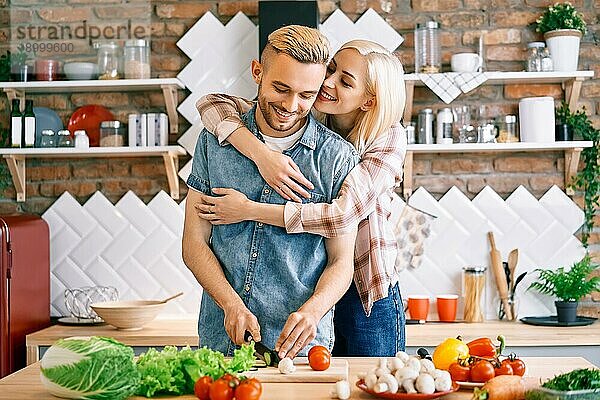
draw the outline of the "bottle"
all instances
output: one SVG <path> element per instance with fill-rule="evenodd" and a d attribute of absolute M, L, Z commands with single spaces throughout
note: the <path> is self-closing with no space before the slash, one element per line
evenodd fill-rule
<path fill-rule="evenodd" d="M 11 120 L 10 124 L 11 132 L 11 146 L 15 148 L 21 147 L 22 142 L 21 138 L 22 134 L 22 119 L 23 115 L 20 111 L 20 99 L 13 99 L 12 101 Z"/>
<path fill-rule="evenodd" d="M 33 111 L 33 100 L 26 100 L 26 104 L 25 109 L 23 115 L 23 129 L 22 142 L 24 145 L 24 147 L 34 147 L 35 141 L 36 124 L 36 120 L 35 115 Z"/>
<path fill-rule="evenodd" d="M 436 73 L 441 72 L 441 56 L 440 33 L 439 24 L 435 21 L 428 21 L 423 24 L 420 23 L 416 25 L 414 34 L 415 38 L 415 73 Z"/>
<path fill-rule="evenodd" d="M 437 114 L 436 144 L 452 144 L 453 142 L 452 134 L 453 128 L 453 116 L 452 112 L 450 108 L 444 108 L 439 110 Z"/>
<path fill-rule="evenodd" d="M 87 135 L 85 130 L 77 130 L 74 132 L 75 138 L 75 148 L 89 148 L 89 138 Z"/>

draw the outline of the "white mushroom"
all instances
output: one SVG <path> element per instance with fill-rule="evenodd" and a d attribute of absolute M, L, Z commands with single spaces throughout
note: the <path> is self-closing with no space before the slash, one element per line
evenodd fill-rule
<path fill-rule="evenodd" d="M 405 367 L 407 367 L 417 370 L 415 371 L 420 371 L 421 369 L 421 364 L 420 360 L 422 359 L 412 356 L 411 355 L 405 364 Z"/>
<path fill-rule="evenodd" d="M 296 368 L 291 358 L 286 357 L 281 360 L 280 361 L 278 367 L 280 373 L 285 374 L 290 374 L 294 372 L 295 372 Z"/>
<path fill-rule="evenodd" d="M 381 393 L 385 392 L 396 393 L 398 390 L 398 383 L 394 376 L 390 374 L 384 374 L 379 378 L 377 383 L 374 388 L 375 393 Z"/>
<path fill-rule="evenodd" d="M 350 398 L 350 391 L 351 393 L 349 382 L 346 380 L 337 381 L 333 389 L 331 390 L 330 395 L 331 398 L 336 398 L 342 400 L 346 400 Z"/>
<path fill-rule="evenodd" d="M 388 369 L 389 371 L 388 360 L 385 358 L 383 357 L 378 359 L 378 367 L 384 369 Z"/>
<path fill-rule="evenodd" d="M 382 368 L 380 367 L 375 370 L 375 374 L 378 378 L 385 374 L 389 374 L 392 372 L 386 367 L 387 368 Z"/>
<path fill-rule="evenodd" d="M 391 371 L 395 371 L 399 369 L 404 367 L 405 364 L 404 363 L 400 358 L 394 357 L 389 362 Z"/>
<path fill-rule="evenodd" d="M 406 352 L 402 351 L 398 351 L 395 356 L 405 363 L 408 361 L 409 357 L 409 356 Z"/>
<path fill-rule="evenodd" d="M 402 383 L 407 379 L 415 380 L 418 377 L 419 373 L 418 371 L 409 367 L 405 367 L 398 369 L 395 373 L 395 377 L 399 383 Z"/>
<path fill-rule="evenodd" d="M 445 374 L 443 373 L 448 373 L 449 375 L 448 371 L 441 370 L 439 369 L 435 369 L 435 370 L 429 373 L 434 379 L 436 379 L 440 376 Z"/>
<path fill-rule="evenodd" d="M 431 394 L 435 392 L 435 385 L 434 378 L 430 375 L 426 373 L 421 373 L 417 378 L 415 383 L 415 387 L 419 393 L 426 394 Z"/>
<path fill-rule="evenodd" d="M 357 375 L 358 379 L 360 379 L 364 380 L 366 377 L 367 373 L 365 372 L 359 372 Z"/>
<path fill-rule="evenodd" d="M 414 385 L 415 381 L 415 379 L 405 379 L 402 383 L 402 388 L 409 394 L 413 394 L 417 393 L 417 390 L 416 390 Z"/>
<path fill-rule="evenodd" d="M 432 361 L 428 359 L 421 359 L 420 362 L 421 365 L 420 372 L 424 373 L 423 372 L 431 374 L 436 369 Z"/>
<path fill-rule="evenodd" d="M 367 387 L 369 390 L 373 390 L 373 389 L 376 384 L 378 380 L 378 377 L 374 374 L 369 373 L 365 378 L 365 383 Z"/>
<path fill-rule="evenodd" d="M 434 381 L 435 385 L 435 390 L 441 392 L 450 390 L 452 386 L 452 382 L 451 377 L 448 371 L 441 371 L 435 379 Z"/>

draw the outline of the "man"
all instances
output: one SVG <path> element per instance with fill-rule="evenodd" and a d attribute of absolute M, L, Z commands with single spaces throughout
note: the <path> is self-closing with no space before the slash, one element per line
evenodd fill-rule
<path fill-rule="evenodd" d="M 198 325 L 200 344 L 231 355 L 236 345 L 244 342 L 244 334 L 247 330 L 254 338 L 279 351 L 281 356 L 293 357 L 313 341 L 331 349 L 333 345 L 333 306 L 347 290 L 352 280 L 355 232 L 345 236 L 329 239 L 310 234 L 288 235 L 283 228 L 247 221 L 235 224 L 213 226 L 207 221 L 197 217 L 194 204 L 202 201 L 201 193 L 210 194 L 213 187 L 235 188 L 254 201 L 281 204 L 285 202 L 261 177 L 254 163 L 230 146 L 222 146 L 204 129 L 197 142 L 189 184 L 183 240 L 183 259 L 204 289 Z M 244 116 L 245 124 L 260 140 L 290 156 L 315 187 L 310 201 L 330 201 L 335 198 L 344 178 L 358 161 L 358 155 L 351 145 L 316 121 L 309 113 L 324 79 L 329 52 L 327 41 L 317 30 L 300 26 L 287 26 L 271 34 L 259 61 L 252 60 L 251 71 L 258 88 L 258 105 Z"/>

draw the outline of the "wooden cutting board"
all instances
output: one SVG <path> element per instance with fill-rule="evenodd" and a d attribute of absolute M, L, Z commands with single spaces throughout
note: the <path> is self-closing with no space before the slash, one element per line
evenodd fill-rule
<path fill-rule="evenodd" d="M 259 368 L 257 371 L 246 372 L 244 375 L 256 377 L 262 382 L 278 383 L 287 382 L 313 382 L 320 383 L 335 382 L 348 379 L 348 360 L 342 359 L 332 358 L 330 367 L 324 371 L 315 371 L 309 365 L 306 357 L 295 357 L 294 362 L 297 370 L 291 374 L 283 374 L 279 372 L 278 368 L 272 367 Z"/>

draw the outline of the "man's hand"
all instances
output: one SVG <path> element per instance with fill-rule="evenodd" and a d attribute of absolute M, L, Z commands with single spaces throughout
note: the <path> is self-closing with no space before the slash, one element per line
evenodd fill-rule
<path fill-rule="evenodd" d="M 276 343 L 275 349 L 281 359 L 288 357 L 293 359 L 298 353 L 316 337 L 318 323 L 320 319 L 313 313 L 298 310 L 290 315 Z"/>
<path fill-rule="evenodd" d="M 260 331 L 260 326 L 257 319 L 243 303 L 223 308 L 225 316 L 224 319 L 224 326 L 228 335 L 235 344 L 238 345 L 245 343 L 244 338 L 245 331 L 249 331 L 253 337 L 254 341 L 258 342 L 261 340 Z"/>

